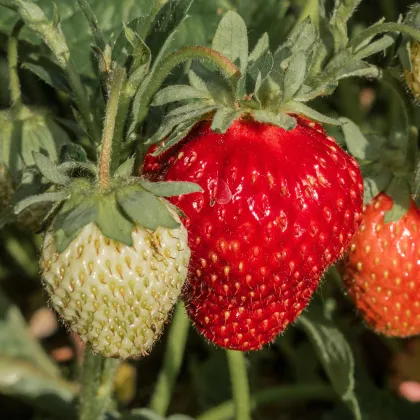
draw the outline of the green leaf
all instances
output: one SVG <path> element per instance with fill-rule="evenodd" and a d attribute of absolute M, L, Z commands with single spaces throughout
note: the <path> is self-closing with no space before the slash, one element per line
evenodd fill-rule
<path fill-rule="evenodd" d="M 155 63 L 160 61 L 171 41 L 173 33 L 186 17 L 193 0 L 168 0 L 159 11 L 154 21 L 148 36 L 146 39 L 146 43 L 150 48 L 152 56 L 155 58 Z"/>
<path fill-rule="evenodd" d="M 36 203 L 47 202 L 57 202 L 65 200 L 68 196 L 68 192 L 64 191 L 60 191 L 56 192 L 49 192 L 37 195 L 33 195 L 18 202 L 14 207 L 14 214 L 18 215 L 24 210 Z"/>
<path fill-rule="evenodd" d="M 6 295 L 3 290 L 0 290 L 0 356 L 17 358 L 28 361 L 52 378 L 57 378 L 61 375 L 58 368 L 47 355 L 38 341 L 32 337 L 29 331 L 25 320 L 19 309 Z M 2 374 L 0 380 L 5 379 Z"/>
<path fill-rule="evenodd" d="M 98 199 L 94 196 L 90 197 L 86 197 L 74 208 L 70 211 L 64 211 L 60 213 L 60 217 L 57 218 L 56 225 L 56 229 L 62 229 L 66 235 L 70 235 L 74 232 L 95 221 L 98 213 Z"/>
<path fill-rule="evenodd" d="M 146 14 L 145 16 L 141 16 L 131 20 L 127 24 L 123 24 L 123 27 L 116 39 L 113 46 L 112 51 L 112 61 L 114 61 L 122 67 L 126 65 L 127 58 L 133 54 L 133 44 L 129 43 L 127 38 L 127 34 L 128 30 L 132 31 L 135 34 L 141 39 L 145 38 L 147 34 L 149 21 L 150 17 L 150 14 Z M 150 51 L 147 46 L 150 55 L 151 55 Z"/>
<path fill-rule="evenodd" d="M 145 179 L 141 178 L 140 180 L 140 184 L 143 188 L 151 193 L 156 196 L 169 197 L 198 192 L 202 192 L 203 190 L 199 185 L 194 183 L 188 182 L 178 182 L 174 181 L 168 182 L 150 182 Z"/>
<path fill-rule="evenodd" d="M 264 33 L 260 38 L 251 53 L 249 54 L 248 61 L 250 63 L 257 61 L 258 59 L 269 51 L 269 37 L 267 33 Z"/>
<path fill-rule="evenodd" d="M 154 144 L 159 142 L 169 135 L 173 131 L 175 127 L 182 124 L 183 129 L 193 125 L 204 115 L 216 109 L 216 105 L 209 105 L 204 103 L 202 104 L 189 104 L 176 109 L 174 112 L 167 114 L 165 119 L 155 134 L 151 138 L 147 140 L 146 144 Z M 168 139 L 165 144 L 169 143 Z"/>
<path fill-rule="evenodd" d="M 284 76 L 283 93 L 283 100 L 288 100 L 292 98 L 298 91 L 302 86 L 304 82 L 306 74 L 307 68 L 306 56 L 305 52 L 301 51 L 294 55 L 291 59 L 288 67 L 286 71 Z"/>
<path fill-rule="evenodd" d="M 308 17 L 295 27 L 289 35 L 286 43 L 290 48 L 292 53 L 303 52 L 308 53 L 314 46 L 317 39 L 315 28 L 309 17 Z"/>
<path fill-rule="evenodd" d="M 33 116 L 24 122 L 22 129 L 21 138 L 22 145 L 21 154 L 24 162 L 27 166 L 31 166 L 35 164 L 33 156 L 33 152 L 40 152 L 49 157 L 53 162 L 59 161 L 60 151 L 63 146 L 71 143 L 67 133 L 56 122 L 51 114 L 46 114 L 46 110 L 39 110 L 35 109 L 31 112 Z"/>
<path fill-rule="evenodd" d="M 76 414 L 74 403 L 76 393 L 75 388 L 69 383 L 57 377 L 53 377 L 38 367 L 26 361 L 16 358 L 0 356 L 0 394 L 11 397 L 28 403 L 42 412 L 47 413 L 54 418 L 59 418 L 70 420 L 75 418 Z"/>
<path fill-rule="evenodd" d="M 64 252 L 74 239 L 77 237 L 81 230 L 81 228 L 76 230 L 67 235 L 64 231 L 60 229 L 56 230 L 55 235 L 55 240 L 56 244 L 57 252 L 60 253 Z"/>
<path fill-rule="evenodd" d="M 189 84 L 194 88 L 199 91 L 208 91 L 207 85 L 205 81 L 192 70 L 189 70 L 188 74 Z"/>
<path fill-rule="evenodd" d="M 214 115 L 212 121 L 211 130 L 212 130 L 218 133 L 225 133 L 235 120 L 239 118 L 243 112 L 241 109 L 237 110 L 229 108 L 219 108 Z"/>
<path fill-rule="evenodd" d="M 239 68 L 242 74 L 244 74 L 246 70 L 248 61 L 248 41 L 247 30 L 244 20 L 235 12 L 229 11 L 223 17 L 219 25 L 213 40 L 212 47 L 215 50 L 219 52 L 235 64 L 239 64 Z"/>
<path fill-rule="evenodd" d="M 72 59 L 79 73 L 84 76 L 94 79 L 96 76 L 96 64 L 92 57 L 91 49 L 85 47 L 92 44 L 94 40 L 87 20 L 83 18 L 83 13 L 76 1 L 60 0 L 56 0 L 53 2 L 49 0 L 37 0 L 36 4 L 42 9 L 46 16 L 52 16 L 54 11 L 55 3 L 61 18 L 61 22 L 60 26 L 67 41 Z M 121 29 L 121 22 L 127 22 L 137 16 L 150 14 L 150 0 L 123 0 L 107 2 L 105 8 L 103 0 L 89 0 L 89 4 L 98 21 L 104 35 L 105 40 L 108 41 Z M 14 13 L 2 8 L 0 15 L 0 32 L 9 33 L 15 21 Z M 22 32 L 21 39 L 33 44 L 41 45 L 41 40 L 36 38 L 31 30 L 25 28 Z"/>
<path fill-rule="evenodd" d="M 337 73 L 336 80 L 339 80 L 351 77 L 378 78 L 381 76 L 382 72 L 377 66 L 366 63 L 362 61 L 352 61 L 347 65 L 345 66 Z"/>
<path fill-rule="evenodd" d="M 112 193 L 105 196 L 101 196 L 97 203 L 98 211 L 95 220 L 95 222 L 104 235 L 109 238 L 129 246 L 133 246 L 132 235 L 133 225 L 123 214 L 119 208 L 115 193 Z"/>
<path fill-rule="evenodd" d="M 149 70 L 151 62 L 152 57 L 151 52 L 149 48 L 144 41 L 138 34 L 133 32 L 129 27 L 125 27 L 125 35 L 132 47 L 131 55 L 133 58 L 133 62 L 131 66 L 131 73 L 137 72 L 140 67 L 144 70 L 141 71 L 145 72 Z M 135 79 L 139 79 L 138 74 Z"/>
<path fill-rule="evenodd" d="M 66 93 L 71 96 L 72 92 L 65 75 L 60 67 L 48 60 L 41 60 L 36 64 L 31 62 L 27 62 L 22 64 L 22 68 L 27 69 L 53 88 Z"/>
<path fill-rule="evenodd" d="M 395 41 L 395 36 L 386 34 L 381 37 L 375 41 L 370 43 L 366 46 L 356 51 L 354 55 L 357 59 L 361 60 L 366 58 L 370 56 L 385 50 L 391 46 Z"/>
<path fill-rule="evenodd" d="M 193 99 L 209 99 L 210 96 L 207 90 L 197 90 L 196 88 L 186 85 L 173 85 L 165 88 L 159 91 L 155 96 L 151 106 L 160 106 L 165 105 L 169 103 L 186 100 Z"/>
<path fill-rule="evenodd" d="M 79 176 L 82 172 L 85 176 L 85 174 L 88 176 L 96 175 L 97 173 L 97 167 L 91 162 L 66 161 L 59 165 L 58 166 L 61 172 L 73 174 L 77 172 Z"/>
<path fill-rule="evenodd" d="M 370 143 L 367 139 L 362 133 L 358 125 L 349 119 L 344 117 L 338 119 L 343 123 L 342 128 L 346 143 L 347 148 L 350 153 L 356 158 L 362 160 L 375 160 L 379 158 L 379 154 L 377 155 L 370 155 L 368 151 L 369 149 Z M 381 151 L 377 150 L 378 154 Z"/>
<path fill-rule="evenodd" d="M 60 154 L 60 162 L 71 162 L 88 163 L 87 154 L 84 148 L 80 145 L 76 143 L 65 144 L 61 149 Z"/>
<path fill-rule="evenodd" d="M 251 64 L 248 69 L 248 74 L 255 80 L 257 80 L 259 74 L 262 82 L 268 76 L 273 68 L 274 64 L 274 60 L 271 52 L 268 51 L 262 55 Z"/>
<path fill-rule="evenodd" d="M 315 349 L 316 353 L 326 372 L 335 390 L 352 410 L 356 420 L 361 420 L 361 415 L 354 391 L 355 386 L 354 379 L 354 358 L 350 347 L 344 336 L 336 327 L 330 318 L 324 315 L 320 306 L 312 305 L 308 314 L 300 317 L 298 321 L 307 334 Z"/>
<path fill-rule="evenodd" d="M 347 29 L 347 22 L 350 18 L 354 12 L 361 0 L 335 0 L 335 5 L 333 13 L 330 22 L 332 29 L 332 33 L 334 37 L 334 41 L 335 51 L 338 51 L 346 47 L 348 42 Z"/>
<path fill-rule="evenodd" d="M 128 178 L 133 172 L 136 160 L 135 156 L 128 158 L 124 163 L 119 166 L 115 172 L 114 176 L 118 178 Z"/>
<path fill-rule="evenodd" d="M 271 112 L 264 110 L 254 110 L 250 113 L 254 119 L 262 123 L 266 123 L 278 126 L 286 130 L 291 130 L 296 127 L 296 119 L 286 114 L 281 112 L 277 113 Z"/>
<path fill-rule="evenodd" d="M 384 170 L 383 165 L 379 164 L 373 165 L 372 164 L 367 166 L 370 168 L 366 171 L 362 165 L 363 178 L 364 182 L 364 204 L 369 204 L 373 198 L 377 196 L 380 193 L 386 190 L 386 189 L 390 184 L 393 178 L 392 172 L 388 169 Z"/>
<path fill-rule="evenodd" d="M 56 184 L 66 186 L 70 182 L 70 178 L 66 175 L 61 172 L 58 168 L 51 160 L 41 153 L 37 152 L 33 152 L 33 158 L 37 167 L 40 171 L 43 176 L 48 180 Z"/>
<path fill-rule="evenodd" d="M 117 201 L 130 219 L 147 229 L 154 230 L 160 226 L 165 228 L 176 229 L 181 225 L 173 218 L 166 205 L 155 196 L 149 192 L 133 187 L 129 187 L 119 190 L 117 193 Z"/>
<path fill-rule="evenodd" d="M 411 191 L 406 179 L 402 177 L 395 177 L 391 182 L 387 189 L 386 187 L 385 193 L 392 198 L 393 202 L 393 206 L 390 210 L 386 212 L 384 219 L 385 223 L 388 223 L 400 220 L 407 212 L 409 210 L 411 203 Z"/>
<path fill-rule="evenodd" d="M 274 81 L 270 74 L 265 80 L 262 80 L 259 86 L 255 85 L 255 95 L 256 99 L 260 104 L 263 109 L 268 109 L 273 112 L 277 112 L 279 108 L 281 101 L 281 88 L 279 84 Z"/>
<path fill-rule="evenodd" d="M 282 106 L 282 110 L 285 110 L 289 112 L 295 112 L 302 115 L 306 116 L 315 121 L 325 124 L 329 124 L 337 126 L 341 126 L 342 122 L 338 120 L 324 115 L 304 104 L 300 102 L 291 101 Z"/>
<path fill-rule="evenodd" d="M 197 121 L 196 119 L 192 120 L 189 120 L 176 126 L 172 132 L 169 136 L 165 141 L 164 144 L 157 148 L 152 155 L 156 156 L 164 152 L 172 147 L 187 136 L 194 126 L 196 125 Z"/>
<path fill-rule="evenodd" d="M 103 34 L 99 26 L 98 20 L 91 8 L 87 0 L 77 0 L 79 6 L 83 12 L 85 17 L 88 22 L 93 36 L 95 40 L 95 43 L 99 50 L 104 51 L 106 45 Z"/>

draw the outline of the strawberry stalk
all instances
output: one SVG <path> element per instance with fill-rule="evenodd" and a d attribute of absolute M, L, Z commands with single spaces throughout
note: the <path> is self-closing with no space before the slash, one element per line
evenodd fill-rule
<path fill-rule="evenodd" d="M 117 68 L 114 74 L 110 94 L 107 105 L 106 113 L 103 132 L 101 145 L 101 149 L 99 161 L 98 174 L 99 187 L 102 192 L 106 191 L 110 187 L 111 170 L 111 166 L 114 161 L 118 164 L 118 160 L 120 145 L 120 141 L 114 141 L 114 135 L 120 97 L 126 77 L 125 69 L 121 68 Z"/>
<path fill-rule="evenodd" d="M 22 103 L 21 87 L 20 84 L 18 72 L 18 40 L 20 32 L 24 25 L 24 23 L 20 18 L 14 26 L 11 34 L 9 38 L 7 50 L 8 56 L 8 70 L 10 83 L 10 87 L 11 99 L 12 105 L 18 105 Z"/>
<path fill-rule="evenodd" d="M 112 393 L 115 373 L 118 366 L 118 360 L 110 358 L 106 359 L 101 356 L 93 354 L 91 347 L 86 345 L 83 362 L 80 394 L 79 417 L 80 420 L 98 420 L 103 418 L 106 411 L 109 407 L 109 404 Z"/>
<path fill-rule="evenodd" d="M 98 389 L 100 381 L 100 374 L 103 361 L 103 357 L 93 354 L 90 346 L 86 346 L 84 352 L 83 365 L 81 375 L 81 387 L 79 395 L 79 420 L 88 420 L 97 419 L 99 413 L 96 411 L 100 409 L 96 402 L 96 393 Z"/>
<path fill-rule="evenodd" d="M 80 420 L 93 420 L 102 419 L 108 405 L 108 401 L 112 392 L 112 386 L 118 361 L 93 354 L 91 349 L 88 345 L 85 349 L 83 370 L 82 375 L 82 383 L 80 413 Z M 126 77 L 125 69 L 121 68 L 117 68 L 114 73 L 110 93 L 108 100 L 105 119 L 98 165 L 98 182 L 100 191 L 105 192 L 110 187 L 111 175 L 111 164 L 114 160 L 118 161 L 119 150 L 119 146 L 118 142 L 114 142 L 114 137 L 116 117 L 118 112 L 119 99 Z"/>
<path fill-rule="evenodd" d="M 251 420 L 250 414 L 251 412 L 250 403 L 250 395 L 248 379 L 245 356 L 242 351 L 226 350 L 232 387 L 233 397 L 235 405 L 235 420 Z"/>
<path fill-rule="evenodd" d="M 220 53 L 208 47 L 198 46 L 192 46 L 183 48 L 173 53 L 160 62 L 158 67 L 152 75 L 152 78 L 145 91 L 139 108 L 137 122 L 137 129 L 141 124 L 147 115 L 150 104 L 154 96 L 160 88 L 164 81 L 175 67 L 187 61 L 195 59 L 214 66 L 219 69 L 222 74 L 230 83 L 234 85 L 240 77 L 240 71 L 233 63 Z"/>
<path fill-rule="evenodd" d="M 307 385 L 303 385 L 281 386 L 269 388 L 255 393 L 251 398 L 251 404 L 254 409 L 265 404 L 275 403 L 277 405 L 282 403 L 289 404 L 294 402 L 315 401 L 332 401 L 337 400 L 337 394 L 330 386 L 322 384 L 311 384 Z M 233 418 L 235 411 L 235 402 L 230 400 L 222 403 L 197 417 L 197 420 L 216 420 L 228 418 Z"/>
<path fill-rule="evenodd" d="M 168 338 L 167 345 L 164 357 L 163 366 L 159 374 L 155 390 L 150 403 L 150 409 L 162 416 L 166 415 L 172 393 L 182 362 L 190 323 L 188 318 L 185 313 L 185 308 L 183 304 L 179 303 L 175 310 L 174 316 Z"/>

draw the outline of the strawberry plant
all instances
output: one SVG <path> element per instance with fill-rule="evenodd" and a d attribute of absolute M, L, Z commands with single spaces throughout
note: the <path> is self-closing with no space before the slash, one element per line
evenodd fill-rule
<path fill-rule="evenodd" d="M 32 419 L 202 420 L 300 418 L 417 419 L 420 413 L 415 347 L 420 328 L 419 262 L 420 258 L 418 124 L 420 17 L 420 5 L 412 1 L 383 0 L 379 6 L 359 0 L 214 0 L 128 0 L 101 2 L 94 0 L 0 0 L 0 282 L 0 400 L 5 418 Z"/>

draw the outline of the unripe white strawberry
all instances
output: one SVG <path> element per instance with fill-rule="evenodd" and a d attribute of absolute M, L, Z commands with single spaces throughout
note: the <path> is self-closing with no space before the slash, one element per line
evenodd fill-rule
<path fill-rule="evenodd" d="M 52 228 L 46 233 L 42 250 L 41 267 L 45 286 L 50 296 L 52 306 L 85 343 L 91 344 L 93 351 L 107 357 L 127 358 L 148 353 L 159 336 L 168 317 L 179 296 L 186 277 L 190 253 L 187 243 L 187 231 L 182 225 L 177 229 L 158 228 L 152 232 L 136 225 L 132 232 L 133 246 L 131 247 L 105 237 L 93 222 L 83 228 L 80 233 L 60 255 L 57 251 Z M 173 217 L 179 221 L 178 215 Z"/>

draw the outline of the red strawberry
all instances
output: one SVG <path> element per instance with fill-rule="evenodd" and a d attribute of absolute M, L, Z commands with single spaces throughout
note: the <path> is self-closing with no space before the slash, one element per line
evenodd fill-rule
<path fill-rule="evenodd" d="M 390 336 L 397 336 L 401 337 L 420 334 L 420 211 L 413 200 L 408 211 L 400 220 L 389 223 L 384 223 L 384 213 L 392 208 L 393 202 L 391 198 L 382 192 L 367 206 L 363 216 L 361 228 L 351 241 L 350 251 L 341 268 L 344 282 L 352 299 L 368 325 L 377 332 Z"/>
<path fill-rule="evenodd" d="M 172 202 L 181 208 L 188 217 L 185 224 L 189 232 L 189 244 L 192 250 L 188 287 L 183 291 L 189 315 L 199 330 L 206 338 L 222 347 L 239 350 L 255 350 L 270 342 L 294 320 L 307 305 L 326 268 L 344 252 L 361 220 L 363 183 L 357 163 L 348 155 L 316 124 L 299 118 L 297 127 L 290 131 L 271 125 L 242 119 L 234 122 L 225 134 L 213 133 L 208 122 L 201 122 L 188 138 L 158 158 L 146 156 L 144 171 L 149 177 L 168 180 L 191 181 L 199 184 L 205 192 L 172 198 Z"/>

